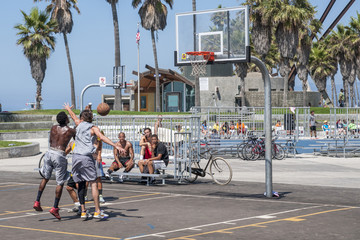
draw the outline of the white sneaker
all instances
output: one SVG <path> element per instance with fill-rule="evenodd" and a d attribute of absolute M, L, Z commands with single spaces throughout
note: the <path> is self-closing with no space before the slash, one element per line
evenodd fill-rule
<path fill-rule="evenodd" d="M 102 195 L 99 195 L 99 201 L 102 205 L 103 203 L 104 205 L 105 201 Z"/>
<path fill-rule="evenodd" d="M 104 174 L 106 178 L 110 178 L 110 176 L 109 172 L 106 171 Z"/>
<path fill-rule="evenodd" d="M 88 196 L 85 196 L 85 201 L 88 201 Z"/>
<path fill-rule="evenodd" d="M 74 205 L 75 206 L 71 209 L 72 210 L 68 212 L 79 212 L 80 211 L 81 213 L 81 206 L 79 202 L 75 202 Z"/>
<path fill-rule="evenodd" d="M 109 216 L 107 213 L 106 215 L 102 209 L 100 212 L 96 212 L 94 213 L 93 218 L 100 219 L 108 218 Z"/>
<path fill-rule="evenodd" d="M 123 175 L 120 175 L 118 179 L 118 182 L 123 183 L 124 179 L 123 181 Z"/>

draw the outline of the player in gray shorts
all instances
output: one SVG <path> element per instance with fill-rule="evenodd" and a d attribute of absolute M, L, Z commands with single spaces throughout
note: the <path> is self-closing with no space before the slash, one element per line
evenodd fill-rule
<path fill-rule="evenodd" d="M 67 170 L 68 161 L 67 161 L 65 152 L 57 149 L 49 148 L 49 150 L 45 153 L 44 160 L 44 164 L 40 171 L 42 176 L 46 179 L 50 179 L 53 170 L 55 169 L 55 173 L 57 185 L 63 185 L 65 181 L 69 180 L 69 173 Z"/>
<path fill-rule="evenodd" d="M 53 169 L 55 169 L 56 180 L 57 184 L 55 194 L 55 199 L 53 207 L 51 208 L 49 212 L 58 219 L 60 220 L 59 210 L 58 206 L 62 193 L 64 183 L 68 178 L 69 176 L 67 172 L 67 162 L 66 155 L 65 151 L 69 142 L 75 135 L 75 130 L 67 126 L 69 120 L 65 112 L 61 111 L 57 116 L 57 121 L 60 125 L 55 125 L 51 128 L 49 142 L 50 146 L 48 150 L 45 155 L 44 164 L 40 172 L 43 178 L 40 183 L 38 192 L 36 200 L 33 207 L 37 211 L 43 211 L 40 202 L 41 197 L 46 185 L 50 178 L 52 174 Z"/>

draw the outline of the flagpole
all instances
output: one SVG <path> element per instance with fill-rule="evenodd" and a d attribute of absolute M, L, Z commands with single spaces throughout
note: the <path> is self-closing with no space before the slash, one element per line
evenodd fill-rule
<path fill-rule="evenodd" d="M 137 68 L 138 74 L 138 112 L 140 112 L 140 68 L 139 70 L 140 59 L 139 48 L 140 42 L 138 39 L 138 47 L 137 45 L 138 51 L 138 70 Z M 139 30 L 139 23 L 137 24 L 138 26 L 138 32 Z"/>

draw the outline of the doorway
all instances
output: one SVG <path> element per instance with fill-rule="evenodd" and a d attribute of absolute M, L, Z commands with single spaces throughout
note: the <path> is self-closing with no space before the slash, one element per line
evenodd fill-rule
<path fill-rule="evenodd" d="M 169 112 L 179 112 L 181 108 L 180 96 L 180 92 L 170 92 L 166 93 L 166 111 Z"/>

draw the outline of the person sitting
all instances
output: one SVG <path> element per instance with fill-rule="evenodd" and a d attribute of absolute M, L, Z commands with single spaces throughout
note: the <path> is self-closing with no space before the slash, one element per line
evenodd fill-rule
<path fill-rule="evenodd" d="M 222 124 L 221 128 L 220 135 L 223 135 L 225 139 L 226 137 L 227 139 L 227 136 L 229 132 L 229 127 L 228 122 L 226 122 Z"/>
<path fill-rule="evenodd" d="M 208 129 L 208 128 L 206 120 L 205 119 L 202 123 L 201 128 L 202 128 L 202 132 L 206 137 Z"/>
<path fill-rule="evenodd" d="M 344 126 L 341 119 L 339 119 L 336 124 L 336 125 L 338 132 L 339 135 L 346 135 L 346 130 L 345 132 Z"/>
<path fill-rule="evenodd" d="M 220 137 L 216 129 L 212 129 L 212 132 L 210 136 L 211 139 L 220 139 Z"/>
<path fill-rule="evenodd" d="M 328 122 L 329 121 L 325 120 L 323 125 L 322 126 L 323 131 L 325 132 L 326 138 L 329 138 L 330 126 L 329 128 Z"/>
<path fill-rule="evenodd" d="M 213 125 L 212 129 L 214 129 L 218 132 L 220 132 L 220 129 L 219 122 L 217 122 Z"/>
<path fill-rule="evenodd" d="M 151 142 L 151 137 L 152 133 L 150 128 L 145 128 L 144 130 L 144 134 L 141 138 L 139 144 L 140 148 L 141 146 L 140 155 L 140 160 L 147 159 L 151 157 L 151 145 L 150 140 Z"/>
<path fill-rule="evenodd" d="M 357 127 L 354 122 L 354 120 L 351 120 L 351 122 L 348 126 L 348 131 L 352 134 L 350 135 L 355 135 L 356 132 L 358 132 Z"/>
<path fill-rule="evenodd" d="M 246 132 L 245 124 L 239 119 L 236 125 L 238 135 L 243 134 L 247 133 Z"/>
<path fill-rule="evenodd" d="M 132 143 L 124 139 L 126 138 L 125 133 L 121 132 L 120 132 L 118 136 L 119 140 L 115 145 L 122 147 L 125 151 L 126 152 L 119 152 L 115 147 L 113 151 L 115 160 L 113 162 L 109 168 L 106 174 L 105 173 L 106 177 L 110 177 L 112 172 L 119 170 L 119 169 L 124 167 L 124 173 L 130 172 L 131 170 L 134 166 L 134 152 L 133 148 Z M 123 175 L 119 175 L 119 182 L 123 182 Z"/>
<path fill-rule="evenodd" d="M 166 147 L 163 143 L 159 141 L 158 136 L 154 133 L 151 137 L 151 147 L 152 157 L 148 159 L 140 160 L 138 164 L 139 165 L 139 169 L 141 173 L 144 173 L 145 167 L 146 166 L 149 173 L 150 174 L 154 174 L 154 172 L 158 170 L 167 166 L 169 161 L 169 157 L 168 152 Z M 154 182 L 154 179 L 152 179 L 152 182 Z"/>
<path fill-rule="evenodd" d="M 230 131 L 229 131 L 231 135 L 231 136 L 235 134 L 236 132 L 236 128 L 233 120 L 231 120 L 230 125 Z"/>

